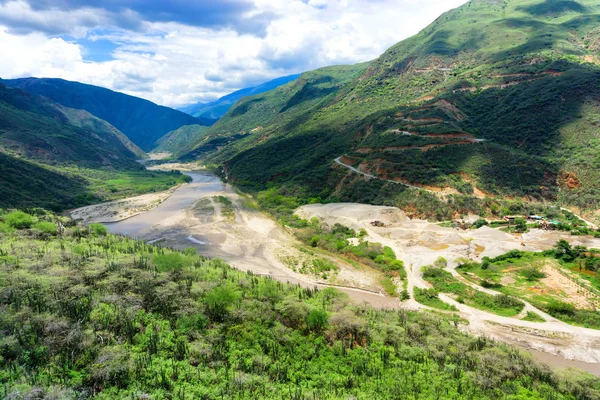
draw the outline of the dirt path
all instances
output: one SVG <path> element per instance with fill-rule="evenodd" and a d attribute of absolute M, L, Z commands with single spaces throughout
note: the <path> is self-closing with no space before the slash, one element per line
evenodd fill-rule
<path fill-rule="evenodd" d="M 319 218 L 325 223 L 331 225 L 338 223 L 357 229 L 365 229 L 368 235 L 367 240 L 381 243 L 392 248 L 405 263 L 408 279 L 408 289 L 412 296 L 415 287 L 426 288 L 430 286 L 421 277 L 421 267 L 432 264 L 439 257 L 444 257 L 448 261 L 448 265 L 456 265 L 458 259 L 467 258 L 479 260 L 484 256 L 494 257 L 513 249 L 521 249 L 531 251 L 550 249 L 559 238 L 574 242 L 572 237 L 555 232 L 533 231 L 522 239 L 486 227 L 473 231 L 458 231 L 422 221 L 408 219 L 398 208 L 346 203 L 342 204 L 310 205 L 301 208 L 296 212 L 303 218 Z M 526 302 L 525 311 L 535 312 L 547 320 L 546 322 L 531 322 L 509 317 L 504 317 L 483 311 L 458 303 L 447 295 L 441 294 L 440 299 L 457 307 L 462 317 L 468 320 L 469 324 L 465 329 L 477 334 L 489 336 L 503 341 L 561 356 L 567 359 L 591 363 L 600 363 L 600 331 L 571 325 L 559 321 Z M 467 283 L 478 290 L 492 294 L 498 293 L 471 283 Z M 369 223 L 375 219 L 385 223 L 386 227 L 374 227 Z M 594 246 L 598 246 L 600 241 L 590 238 L 589 243 Z M 473 248 L 482 249 L 477 256 L 473 253 Z M 412 299 L 407 305 L 419 307 Z M 525 240 L 527 246 L 521 247 L 521 240 Z M 457 272 L 449 268 L 453 275 L 458 276 Z"/>

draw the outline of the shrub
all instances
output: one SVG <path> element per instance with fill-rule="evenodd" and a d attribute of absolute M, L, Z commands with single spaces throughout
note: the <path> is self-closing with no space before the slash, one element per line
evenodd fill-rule
<path fill-rule="evenodd" d="M 108 232 L 108 229 L 103 225 L 99 223 L 93 223 L 88 226 L 88 227 L 91 233 L 95 236 L 106 236 Z"/>
<path fill-rule="evenodd" d="M 473 227 L 477 229 L 482 227 L 483 226 L 487 226 L 488 224 L 488 223 L 484 218 L 480 218 L 473 223 Z"/>
<path fill-rule="evenodd" d="M 21 211 L 15 211 L 8 214 L 4 217 L 5 222 L 10 226 L 17 229 L 23 229 L 30 228 L 36 222 L 36 218 L 33 216 Z"/>
<path fill-rule="evenodd" d="M 35 229 L 43 233 L 52 235 L 56 235 L 57 231 L 57 229 L 56 224 L 51 222 L 46 221 L 42 221 L 37 223 L 32 227 Z"/>
<path fill-rule="evenodd" d="M 567 315 L 571 316 L 575 314 L 576 310 L 574 305 L 564 302 L 556 300 L 551 300 L 547 305 L 547 309 L 548 313 L 552 315 L 559 314 Z"/>
<path fill-rule="evenodd" d="M 314 331 L 322 331 L 328 323 L 329 318 L 327 312 L 321 309 L 312 309 L 308 315 L 306 320 L 306 324 L 308 329 Z"/>
<path fill-rule="evenodd" d="M 520 275 L 527 279 L 528 281 L 533 282 L 546 277 L 546 274 L 543 272 L 537 267 L 532 266 L 530 267 L 523 268 L 520 272 L 519 270 Z"/>
<path fill-rule="evenodd" d="M 13 228 L 7 224 L 0 222 L 0 233 L 8 233 L 13 231 L 15 229 Z"/>
<path fill-rule="evenodd" d="M 207 311 L 212 321 L 223 321 L 227 315 L 231 306 L 242 297 L 239 292 L 228 286 L 217 286 L 210 291 L 206 296 L 204 300 L 207 307 Z"/>
<path fill-rule="evenodd" d="M 180 270 L 186 267 L 190 267 L 193 263 L 193 258 L 192 258 L 181 253 L 174 253 L 160 254 L 155 254 L 152 259 L 153 263 L 157 269 L 162 272 L 165 271 L 173 271 Z"/>

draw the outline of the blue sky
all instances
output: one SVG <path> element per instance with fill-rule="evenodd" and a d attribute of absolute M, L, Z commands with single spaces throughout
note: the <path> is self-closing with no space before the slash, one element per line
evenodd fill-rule
<path fill-rule="evenodd" d="M 161 104 L 175 106 L 214 99 L 237 89 L 254 85 L 281 76 L 329 65 L 361 62 L 375 58 L 396 42 L 416 33 L 445 11 L 463 4 L 466 0 L 151 0 L 0 0 L 0 45 L 2 49 L 0 77 L 7 78 L 30 76 L 58 77 L 103 86 L 145 98 Z"/>

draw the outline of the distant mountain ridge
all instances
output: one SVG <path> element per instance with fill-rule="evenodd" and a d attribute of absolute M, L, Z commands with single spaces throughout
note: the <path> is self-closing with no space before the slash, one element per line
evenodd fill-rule
<path fill-rule="evenodd" d="M 23 78 L 19 79 L 0 80 L 0 83 L 23 90 L 30 93 L 46 97 L 61 105 L 75 109 L 85 110 L 97 117 L 108 122 L 125 134 L 130 140 L 145 151 L 150 151 L 156 147 L 156 142 L 164 135 L 182 126 L 198 124 L 203 125 L 211 125 L 214 121 L 202 118 L 198 119 L 179 111 L 166 107 L 157 105 L 149 101 L 100 87 L 81 83 L 52 78 Z"/>
<path fill-rule="evenodd" d="M 144 152 L 115 127 L 85 111 L 68 108 L 43 97 L 0 84 L 0 151 L 44 163 L 57 164 L 67 163 L 96 168 L 106 167 L 132 169 L 138 169 L 139 165 L 135 160 L 145 156 Z"/>
<path fill-rule="evenodd" d="M 244 88 L 229 94 L 209 103 L 199 103 L 179 108 L 179 110 L 198 118 L 220 119 L 235 103 L 244 97 L 255 95 L 269 91 L 286 84 L 297 79 L 302 74 L 295 74 L 277 78 L 254 87 Z"/>

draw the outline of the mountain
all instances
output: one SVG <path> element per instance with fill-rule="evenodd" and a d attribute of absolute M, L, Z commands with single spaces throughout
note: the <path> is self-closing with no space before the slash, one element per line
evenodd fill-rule
<path fill-rule="evenodd" d="M 85 111 L 71 109 L 55 103 L 43 97 L 31 94 L 18 89 L 0 85 L 0 145 L 3 152 L 49 164 L 69 163 L 98 168 L 106 167 L 121 168 L 138 168 L 135 160 L 144 156 L 144 152 L 131 142 L 126 136 L 111 125 Z"/>
<path fill-rule="evenodd" d="M 181 175 L 145 171 L 136 160 L 146 156 L 144 152 L 113 126 L 85 111 L 67 108 L 46 98 L 0 84 L 0 207 L 43 207 L 55 210 L 63 210 L 102 201 L 154 191 L 164 190 L 185 180 Z"/>
<path fill-rule="evenodd" d="M 246 88 L 239 90 L 222 97 L 215 101 L 207 103 L 199 103 L 180 108 L 179 110 L 199 118 L 207 118 L 217 120 L 221 118 L 235 103 L 244 97 L 260 94 L 277 88 L 278 87 L 295 80 L 301 75 L 299 74 L 292 75 L 281 77 L 264 83 L 258 86 Z"/>
<path fill-rule="evenodd" d="M 208 128 L 207 126 L 199 125 L 186 125 L 168 133 L 158 140 L 155 152 L 166 152 L 170 153 L 174 156 L 177 157 L 190 151 L 193 150 L 192 143 L 196 143 L 198 140 Z"/>
<path fill-rule="evenodd" d="M 418 34 L 393 46 L 377 59 L 356 67 L 337 67 L 305 73 L 296 81 L 273 91 L 241 100 L 217 123 L 205 132 L 203 143 L 218 142 L 219 146 L 198 145 L 188 156 L 223 165 L 230 180 L 248 188 L 261 189 L 269 185 L 287 186 L 323 199 L 362 201 L 408 205 L 424 200 L 393 181 L 425 187 L 432 191 L 454 194 L 444 202 L 430 205 L 435 216 L 437 208 L 454 206 L 462 194 L 479 197 L 494 196 L 559 201 L 584 208 L 600 208 L 600 172 L 597 155 L 600 151 L 600 133 L 597 128 L 600 109 L 600 3 L 596 0 L 565 1 L 555 0 L 472 0 L 463 6 L 444 14 Z M 346 164 L 379 178 L 370 180 L 333 161 L 339 157 Z M 338 80 L 335 75 L 352 69 L 355 73 Z"/>
<path fill-rule="evenodd" d="M 169 132 L 182 126 L 195 124 L 210 125 L 215 121 L 202 118 L 198 119 L 176 110 L 166 107 L 157 105 L 149 101 L 100 87 L 60 79 L 40 78 L 23 78 L 21 79 L 1 80 L 5 85 L 21 89 L 30 93 L 44 96 L 64 106 L 76 109 L 85 110 L 97 117 L 108 122 L 125 134 L 134 143 L 147 152 L 151 150 L 156 146 L 156 141 Z"/>

